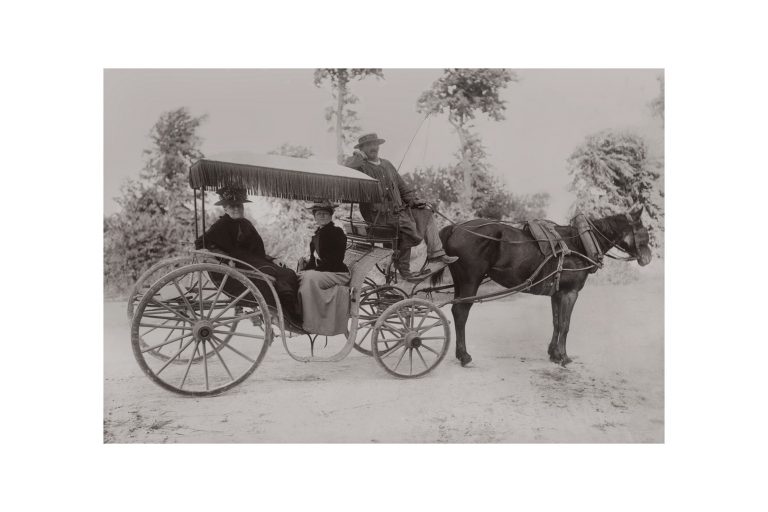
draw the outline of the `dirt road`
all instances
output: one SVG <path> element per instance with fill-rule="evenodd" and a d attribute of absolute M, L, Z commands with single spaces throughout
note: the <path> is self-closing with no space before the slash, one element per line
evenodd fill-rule
<path fill-rule="evenodd" d="M 567 348 L 574 362 L 565 369 L 548 362 L 546 348 L 552 331 L 549 299 L 522 295 L 508 301 L 474 305 L 467 327 L 469 352 L 474 356 L 471 366 L 463 369 L 453 357 L 455 339 L 446 360 L 426 378 L 399 381 L 385 373 L 373 359 L 355 352 L 340 363 L 299 363 L 290 358 L 276 341 L 254 375 L 237 388 L 217 398 L 181 398 L 158 387 L 145 377 L 133 358 L 124 302 L 105 302 L 104 442 L 132 443 L 309 442 L 443 442 L 456 443 L 511 442 L 664 442 L 664 374 L 663 281 L 661 276 L 644 276 L 641 281 L 625 285 L 599 285 L 588 283 L 575 307 Z"/>

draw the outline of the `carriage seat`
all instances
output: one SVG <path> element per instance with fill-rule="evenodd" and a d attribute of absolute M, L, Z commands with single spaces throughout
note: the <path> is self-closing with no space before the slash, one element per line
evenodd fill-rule
<path fill-rule="evenodd" d="M 376 244 L 386 248 L 395 248 L 397 241 L 398 233 L 396 228 L 390 225 L 375 224 L 359 219 L 345 219 L 342 223 L 343 228 L 351 245 L 357 244 L 366 245 L 371 248 Z"/>

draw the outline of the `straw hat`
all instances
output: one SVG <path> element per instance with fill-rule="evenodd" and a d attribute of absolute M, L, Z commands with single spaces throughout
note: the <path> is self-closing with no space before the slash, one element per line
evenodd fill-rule
<path fill-rule="evenodd" d="M 310 210 L 313 214 L 317 211 L 326 211 L 333 215 L 333 212 L 339 205 L 332 202 L 328 200 L 321 201 L 316 201 L 311 205 L 306 207 L 307 210 Z"/>
<path fill-rule="evenodd" d="M 375 142 L 380 145 L 384 143 L 386 140 L 378 138 L 377 133 L 371 133 L 363 135 L 359 139 L 357 145 L 353 146 L 356 150 L 366 143 Z"/>
<path fill-rule="evenodd" d="M 220 200 L 213 204 L 217 205 L 228 206 L 250 202 L 247 198 L 247 193 L 245 188 L 230 186 L 226 186 L 217 190 Z"/>

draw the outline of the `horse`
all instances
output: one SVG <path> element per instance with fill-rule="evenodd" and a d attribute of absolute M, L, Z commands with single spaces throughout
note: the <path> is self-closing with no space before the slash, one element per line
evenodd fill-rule
<path fill-rule="evenodd" d="M 479 286 L 486 277 L 506 288 L 516 288 L 525 293 L 550 296 L 554 329 L 548 349 L 550 361 L 565 366 L 572 361 L 566 351 L 566 340 L 574 306 L 589 274 L 594 272 L 600 264 L 583 256 L 587 251 L 577 228 L 570 226 L 553 226 L 570 251 L 563 251 L 562 272 L 558 272 L 558 256 L 546 260 L 538 245 L 529 232 L 498 221 L 487 219 L 474 219 L 461 224 L 451 224 L 440 230 L 439 235 L 447 254 L 460 257 L 448 267 L 454 283 L 454 299 L 452 309 L 457 340 L 455 356 L 464 368 L 472 359 L 466 348 L 465 326 Z M 588 224 L 595 235 L 593 239 L 602 254 L 615 247 L 630 255 L 625 260 L 637 260 L 640 266 L 646 266 L 652 259 L 647 230 L 641 222 L 642 207 L 631 209 L 629 213 L 588 220 Z M 445 266 L 433 275 L 431 281 L 434 286 L 440 282 Z M 549 279 L 530 279 L 547 275 Z"/>

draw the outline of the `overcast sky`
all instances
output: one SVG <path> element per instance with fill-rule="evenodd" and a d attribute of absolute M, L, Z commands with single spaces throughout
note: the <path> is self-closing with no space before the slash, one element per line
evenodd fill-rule
<path fill-rule="evenodd" d="M 193 115 L 208 115 L 198 133 L 203 138 L 202 150 L 208 157 L 224 151 L 250 151 L 263 154 L 286 142 L 310 147 L 318 158 L 335 161 L 335 138 L 323 116 L 326 107 L 331 104 L 330 89 L 314 87 L 312 69 L 260 70 L 106 70 L 104 93 L 104 206 L 106 215 L 119 209 L 113 199 L 126 178 L 137 177 L 143 163 L 142 151 L 149 146 L 148 132 L 162 113 L 185 105 Z M 606 129 L 630 129 L 647 138 L 653 152 L 662 151 L 663 133 L 660 121 L 652 117 L 647 105 L 658 94 L 660 70 L 516 70 L 520 81 L 509 84 L 502 96 L 507 102 L 506 120 L 494 122 L 479 118 L 475 123 L 488 152 L 493 171 L 502 178 L 511 192 L 525 194 L 548 192 L 553 197 L 548 218 L 564 223 L 573 197 L 568 190 L 567 157 L 587 135 Z M 361 100 L 357 107 L 363 131 L 374 131 L 387 141 L 379 154 L 398 165 L 423 116 L 416 112 L 416 99 L 443 71 L 436 69 L 384 69 L 384 80 L 369 79 L 353 83 L 353 91 Z M 453 163 L 459 140 L 444 116 L 432 117 L 422 126 L 399 171 L 405 173 L 417 166 Z"/>

